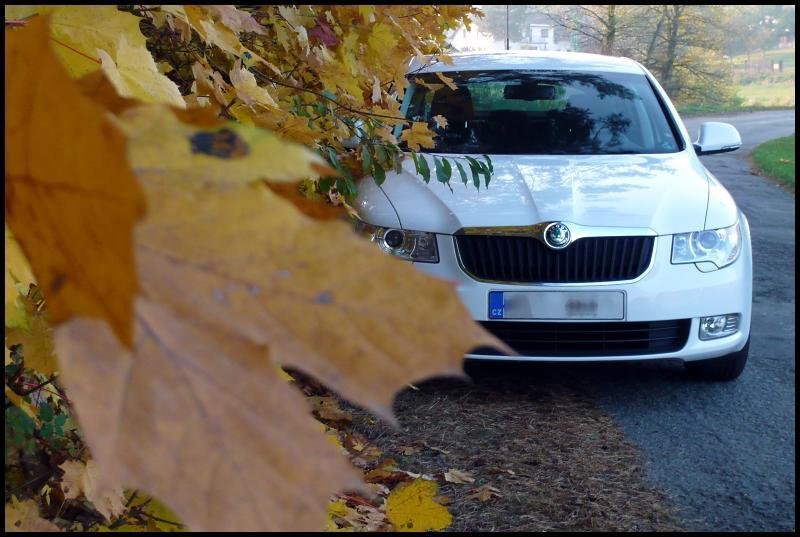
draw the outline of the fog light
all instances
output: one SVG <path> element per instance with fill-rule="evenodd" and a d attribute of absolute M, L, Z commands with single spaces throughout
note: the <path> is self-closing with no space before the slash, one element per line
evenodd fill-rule
<path fill-rule="evenodd" d="M 705 317 L 700 319 L 699 339 L 704 340 L 715 339 L 731 335 L 737 332 L 739 328 L 740 314 L 729 314 L 717 316 Z"/>

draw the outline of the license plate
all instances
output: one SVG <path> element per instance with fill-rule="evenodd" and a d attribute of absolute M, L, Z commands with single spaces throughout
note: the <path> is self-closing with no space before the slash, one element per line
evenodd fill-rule
<path fill-rule="evenodd" d="M 490 291 L 489 296 L 489 319 L 589 320 L 623 320 L 625 311 L 625 296 L 623 291 Z"/>

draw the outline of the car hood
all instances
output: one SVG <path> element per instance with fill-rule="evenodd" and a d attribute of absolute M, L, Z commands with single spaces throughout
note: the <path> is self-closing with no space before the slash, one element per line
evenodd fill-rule
<path fill-rule="evenodd" d="M 495 171 L 488 187 L 475 188 L 470 174 L 468 186 L 463 184 L 457 171 L 453 166 L 452 191 L 433 176 L 427 185 L 415 172 L 412 159 L 406 159 L 401 173 L 390 173 L 381 187 L 396 212 L 403 228 L 451 234 L 462 228 L 530 225 L 550 221 L 563 221 L 586 226 L 648 228 L 661 235 L 704 229 L 709 190 L 705 170 L 696 158 L 685 152 L 657 155 L 540 156 L 500 155 L 490 157 Z M 369 221 L 370 201 L 362 196 L 356 204 L 363 217 Z M 463 155 L 442 155 L 457 158 Z"/>

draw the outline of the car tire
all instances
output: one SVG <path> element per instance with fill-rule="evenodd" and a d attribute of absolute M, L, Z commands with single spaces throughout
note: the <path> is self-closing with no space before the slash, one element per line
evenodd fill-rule
<path fill-rule="evenodd" d="M 749 353 L 750 337 L 741 350 L 718 358 L 697 361 L 685 362 L 685 367 L 686 371 L 690 377 L 700 380 L 719 381 L 730 381 L 739 377 L 745 367 Z"/>

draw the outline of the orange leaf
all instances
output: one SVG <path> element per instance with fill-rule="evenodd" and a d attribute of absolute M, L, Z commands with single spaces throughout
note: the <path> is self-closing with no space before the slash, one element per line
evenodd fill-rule
<path fill-rule="evenodd" d="M 144 211 L 142 191 L 127 166 L 125 138 L 107 119 L 105 110 L 83 95 L 56 58 L 51 48 L 45 17 L 36 17 L 24 28 L 8 32 L 5 51 L 6 85 L 6 175 L 5 188 L 7 221 L 30 263 L 48 301 L 51 321 L 57 324 L 76 314 L 106 318 L 120 339 L 128 345 L 132 340 L 132 313 L 137 284 L 134 268 L 131 230 Z"/>

